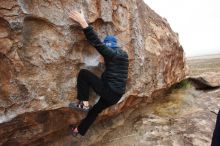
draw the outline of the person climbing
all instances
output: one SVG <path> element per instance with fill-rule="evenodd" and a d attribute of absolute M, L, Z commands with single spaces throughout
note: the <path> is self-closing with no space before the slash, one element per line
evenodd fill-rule
<path fill-rule="evenodd" d="M 117 42 L 117 38 L 113 35 L 107 35 L 102 43 L 91 25 L 88 25 L 82 12 L 72 11 L 69 13 L 69 17 L 80 24 L 88 42 L 104 57 L 105 66 L 105 70 L 102 74 L 100 78 L 88 70 L 84 69 L 80 69 L 77 79 L 77 96 L 78 102 L 69 104 L 69 107 L 82 110 L 88 112 L 86 117 L 82 120 L 78 126 L 71 126 L 72 133 L 75 137 L 78 133 L 83 136 L 87 131 L 98 115 L 100 113 L 105 109 L 117 103 L 121 98 L 125 92 L 126 88 L 126 84 L 128 75 L 128 67 L 129 63 L 128 59 L 128 55 L 122 48 L 118 46 Z M 89 89 L 91 86 L 94 90 L 100 97 L 98 101 L 94 106 L 90 108 L 89 101 Z"/>
<path fill-rule="evenodd" d="M 212 141 L 211 146 L 220 146 L 220 110 L 219 110 L 216 121 L 216 124 L 215 129 L 213 133 Z"/>

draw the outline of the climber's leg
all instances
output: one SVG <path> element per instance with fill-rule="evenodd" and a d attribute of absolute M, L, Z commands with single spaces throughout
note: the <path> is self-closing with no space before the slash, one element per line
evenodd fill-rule
<path fill-rule="evenodd" d="M 104 84 L 101 79 L 91 72 L 85 69 L 81 69 L 83 70 L 80 70 L 77 80 L 77 99 L 80 100 L 76 103 L 70 103 L 69 106 L 70 107 L 72 108 L 81 110 L 87 112 L 89 111 L 89 101 L 88 103 L 89 97 L 89 90 L 91 86 L 95 91 L 97 94 L 102 95 L 104 94 L 104 90 L 105 90 Z"/>
<path fill-rule="evenodd" d="M 100 78 L 99 78 L 91 72 L 85 69 L 81 69 L 78 75 L 77 80 L 77 99 L 81 101 L 88 101 L 89 99 L 89 90 L 90 86 L 101 86 L 102 82 Z"/>
<path fill-rule="evenodd" d="M 108 86 L 104 88 L 102 94 L 99 96 L 101 96 L 99 100 L 92 108 L 88 113 L 85 119 L 83 119 L 77 129 L 81 135 L 84 135 L 95 120 L 100 112 L 101 112 L 105 109 L 112 105 L 116 104 L 121 98 L 122 96 L 121 94 L 117 94 L 111 91 L 111 90 Z"/>
<path fill-rule="evenodd" d="M 83 119 L 78 127 L 78 132 L 81 134 L 79 135 L 84 135 L 91 125 L 95 120 L 99 113 L 108 107 L 112 105 L 113 104 L 111 104 L 107 102 L 101 97 L 99 100 L 92 108 L 88 113 L 86 117 L 86 118 Z"/>
<path fill-rule="evenodd" d="M 78 92 L 77 99 L 82 100 L 88 101 L 89 97 L 89 87 L 92 87 L 97 94 L 101 96 L 99 100 L 92 108 L 88 113 L 86 118 L 81 121 L 80 125 L 76 128 L 72 130 L 73 132 L 74 133 L 78 131 L 83 136 L 94 121 L 100 112 L 112 105 L 117 103 L 120 99 L 122 96 L 121 94 L 117 94 L 112 91 L 109 86 L 103 83 L 103 81 L 92 73 L 85 69 L 80 71 L 77 81 L 77 86 Z"/>

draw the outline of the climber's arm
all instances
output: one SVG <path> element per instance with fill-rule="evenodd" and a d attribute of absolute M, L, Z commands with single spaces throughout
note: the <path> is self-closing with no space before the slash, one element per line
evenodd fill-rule
<path fill-rule="evenodd" d="M 104 57 L 110 58 L 114 56 L 115 54 L 115 53 L 112 49 L 108 48 L 105 44 L 101 42 L 96 32 L 94 31 L 92 26 L 89 26 L 83 29 L 85 35 L 87 39 L 90 43 L 91 45 L 95 47 L 100 54 Z"/>
<path fill-rule="evenodd" d="M 76 11 L 72 11 L 69 13 L 69 17 L 71 18 L 80 24 L 83 29 L 85 35 L 87 39 L 90 43 L 91 45 L 95 47 L 100 54 L 104 57 L 109 58 L 113 57 L 115 53 L 112 49 L 110 49 L 103 43 L 101 41 L 94 30 L 93 31 L 93 27 L 88 25 L 88 23 L 87 23 L 83 14 Z"/>

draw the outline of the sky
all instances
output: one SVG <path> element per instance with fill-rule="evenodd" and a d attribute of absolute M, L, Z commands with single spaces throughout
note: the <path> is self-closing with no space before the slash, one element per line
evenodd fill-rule
<path fill-rule="evenodd" d="M 157 13 L 161 16 L 167 19 L 173 31 L 177 32 L 179 35 L 180 42 L 184 49 L 186 57 L 188 57 L 220 53 L 220 0 L 144 0 L 147 4 L 149 6 Z"/>

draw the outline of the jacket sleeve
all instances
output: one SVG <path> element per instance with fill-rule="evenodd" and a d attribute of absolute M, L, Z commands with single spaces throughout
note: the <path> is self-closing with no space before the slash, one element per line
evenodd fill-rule
<path fill-rule="evenodd" d="M 83 29 L 85 35 L 90 44 L 94 47 L 95 47 L 98 52 L 105 58 L 112 58 L 115 54 L 115 53 L 112 49 L 108 48 L 104 43 L 103 44 L 97 35 L 98 34 L 94 31 L 92 26 L 90 24 L 88 27 Z"/>

